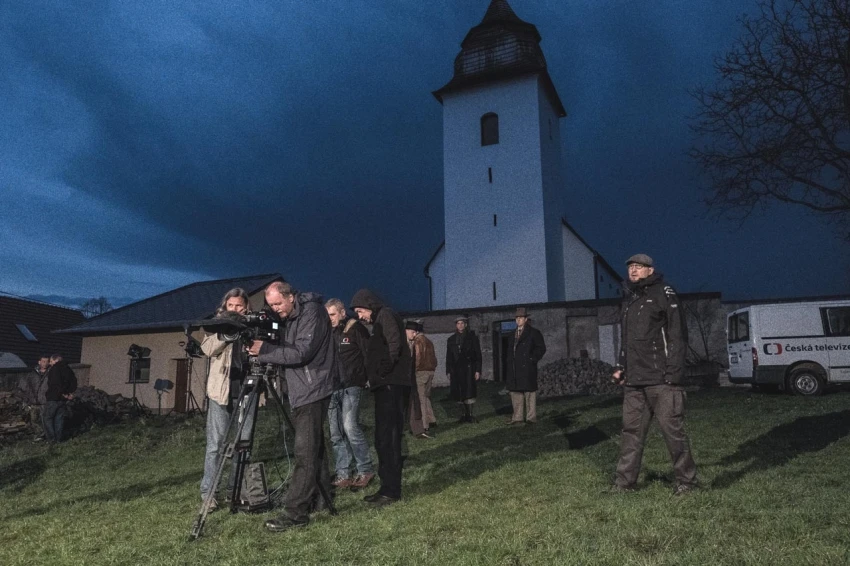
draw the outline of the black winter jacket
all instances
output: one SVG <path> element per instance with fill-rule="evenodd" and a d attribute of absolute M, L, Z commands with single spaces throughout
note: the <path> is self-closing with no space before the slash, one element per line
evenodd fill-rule
<path fill-rule="evenodd" d="M 77 380 L 75 374 L 64 360 L 60 360 L 52 365 L 47 374 L 47 380 L 46 401 L 59 401 L 64 399 L 63 395 L 74 393 L 77 388 Z"/>
<path fill-rule="evenodd" d="M 293 310 L 283 322 L 280 347 L 264 342 L 259 352 L 258 361 L 282 366 L 285 370 L 285 376 L 291 408 L 295 408 L 324 399 L 332 394 L 339 382 L 337 355 L 337 348 L 328 316 L 320 295 L 313 293 L 297 293 Z"/>
<path fill-rule="evenodd" d="M 648 277 L 635 283 L 628 283 L 622 311 L 622 336 L 619 363 L 625 372 L 625 384 L 634 386 L 651 385 L 666 383 L 677 384 L 682 382 L 687 345 L 687 329 L 682 306 L 674 289 L 664 283 L 662 273 L 654 273 Z"/>
<path fill-rule="evenodd" d="M 372 311 L 372 329 L 367 348 L 366 369 L 371 390 L 390 384 L 412 386 L 412 356 L 407 343 L 402 320 L 396 312 L 386 305 L 372 292 L 367 289 L 362 289 L 356 292 L 351 302 L 351 308 L 365 308 Z"/>
<path fill-rule="evenodd" d="M 368 330 L 358 321 L 354 319 L 347 319 L 332 330 L 338 348 L 340 368 L 341 387 L 365 387 L 367 383 L 366 366 L 366 359 L 368 343 L 370 336 Z"/>

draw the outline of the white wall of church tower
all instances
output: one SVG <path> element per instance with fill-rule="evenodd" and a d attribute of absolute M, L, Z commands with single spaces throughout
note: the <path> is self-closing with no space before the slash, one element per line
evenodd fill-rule
<path fill-rule="evenodd" d="M 552 109 L 541 109 L 541 87 L 537 75 L 529 75 L 445 94 L 443 99 L 444 155 L 446 309 L 508 304 L 542 302 L 550 300 L 550 278 L 547 272 L 547 247 L 553 238 L 547 236 L 546 201 L 551 200 L 557 172 L 553 173 L 549 146 L 548 121 L 544 132 L 540 118 Z M 499 144 L 481 146 L 481 116 L 492 111 L 499 117 Z M 557 251 L 562 264 L 562 247 L 558 244 Z M 562 236 L 558 227 L 555 240 Z M 563 270 L 557 276 L 563 281 Z"/>

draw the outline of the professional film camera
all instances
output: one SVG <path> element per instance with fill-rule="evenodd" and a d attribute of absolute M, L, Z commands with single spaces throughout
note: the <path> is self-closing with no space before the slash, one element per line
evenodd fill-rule
<path fill-rule="evenodd" d="M 225 339 L 229 341 L 234 341 L 240 338 L 245 342 L 259 340 L 278 345 L 280 341 L 280 328 L 278 316 L 273 312 L 264 309 L 256 312 L 248 312 L 242 315 L 235 313 L 225 313 L 220 317 L 211 321 L 207 321 L 203 326 L 207 328 L 214 327 L 221 327 L 220 331 Z"/>

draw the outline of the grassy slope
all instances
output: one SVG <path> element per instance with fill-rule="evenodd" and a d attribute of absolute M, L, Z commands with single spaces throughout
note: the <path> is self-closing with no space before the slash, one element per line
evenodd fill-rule
<path fill-rule="evenodd" d="M 811 400 L 735 390 L 693 393 L 689 399 L 688 429 L 704 489 L 684 499 L 671 497 L 669 456 L 655 428 L 646 451 L 640 492 L 618 496 L 606 492 L 617 457 L 620 406 L 617 398 L 579 398 L 542 403 L 537 426 L 505 427 L 506 398 L 497 396 L 494 386 L 484 385 L 477 411 L 482 421 L 474 425 L 455 425 L 454 408 L 441 389 L 433 395 L 440 424 L 435 441 L 408 440 L 403 502 L 379 511 L 365 508 L 360 494 L 345 492 L 337 496 L 338 518 L 319 513 L 307 529 L 274 535 L 261 528 L 264 515 L 211 514 L 202 539 L 188 544 L 187 537 L 197 511 L 204 438 L 202 419 L 126 424 L 93 430 L 51 451 L 41 444 L 23 442 L 0 450 L 0 564 L 483 564 L 847 564 L 850 560 L 850 503 L 846 478 L 850 465 L 850 413 L 845 392 Z M 277 455 L 276 419 L 270 411 L 262 417 L 256 459 L 271 462 Z M 363 411 L 371 438 L 371 403 Z"/>

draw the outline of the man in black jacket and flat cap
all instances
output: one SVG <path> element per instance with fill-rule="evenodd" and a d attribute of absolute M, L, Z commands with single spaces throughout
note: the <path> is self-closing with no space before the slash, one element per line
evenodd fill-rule
<path fill-rule="evenodd" d="M 684 428 L 685 392 L 681 384 L 684 376 L 684 365 L 687 346 L 687 328 L 682 308 L 675 290 L 664 282 L 662 274 L 655 272 L 653 259 L 645 254 L 637 254 L 627 259 L 628 279 L 622 311 L 622 334 L 619 364 L 613 375 L 614 380 L 624 387 L 623 420 L 620 456 L 617 467 L 614 489 L 620 491 L 634 491 L 639 473 L 646 436 L 653 416 L 655 415 L 673 462 L 675 481 L 674 495 L 681 495 L 692 491 L 696 485 L 696 469 Z"/>

